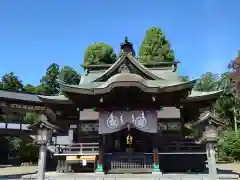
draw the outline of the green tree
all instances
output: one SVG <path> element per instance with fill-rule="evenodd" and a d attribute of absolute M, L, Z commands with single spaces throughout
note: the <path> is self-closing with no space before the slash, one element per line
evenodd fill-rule
<path fill-rule="evenodd" d="M 36 93 L 36 87 L 30 84 L 26 84 L 24 87 L 24 92 L 32 93 Z"/>
<path fill-rule="evenodd" d="M 196 84 L 194 88 L 196 90 L 200 91 L 204 91 L 211 92 L 209 91 L 223 90 L 222 94 L 216 102 L 214 108 L 217 117 L 225 122 L 228 123 L 228 127 L 229 129 L 222 131 L 220 136 L 219 137 L 217 149 L 218 149 L 218 159 L 221 160 L 226 161 L 230 161 L 239 160 L 240 158 L 240 153 L 239 148 L 240 146 L 238 138 L 236 135 L 236 131 L 232 130 L 234 126 L 234 119 L 236 116 L 238 120 L 239 118 L 239 113 L 235 113 L 233 109 L 238 109 L 240 108 L 239 104 L 240 104 L 238 99 L 235 94 L 233 90 L 230 77 L 228 72 L 221 74 L 221 76 L 209 72 L 204 74 Z"/>
<path fill-rule="evenodd" d="M 232 127 L 234 126 L 234 108 L 239 109 L 239 101 L 234 92 L 232 86 L 229 74 L 228 72 L 222 74 L 218 82 L 218 89 L 223 91 L 223 92 L 219 99 L 216 101 L 215 108 L 216 113 L 223 119 L 228 120 L 229 126 Z"/>
<path fill-rule="evenodd" d="M 152 27 L 146 31 L 145 37 L 139 50 L 139 57 L 141 62 L 144 63 L 150 63 L 166 62 L 170 62 L 175 60 L 175 56 L 173 50 L 171 49 L 169 41 L 165 38 L 165 36 L 163 32 L 160 28 L 154 27 Z"/>
<path fill-rule="evenodd" d="M 240 159 L 240 140 L 238 136 L 236 136 L 236 132 L 230 129 L 226 130 L 221 133 L 220 134 L 217 146 L 218 158 L 220 160 L 224 161 L 231 162 L 235 160 L 235 161 L 239 161 Z M 240 133 L 239 131 L 238 134 Z"/>
<path fill-rule="evenodd" d="M 42 91 L 44 95 L 55 95 L 59 93 L 59 86 L 57 81 L 59 73 L 59 65 L 55 63 L 52 63 L 47 69 L 45 76 L 43 76 L 40 82 L 41 82 L 41 84 L 38 88 L 38 90 Z"/>
<path fill-rule="evenodd" d="M 21 138 L 18 149 L 19 150 L 18 153 L 20 157 L 21 162 L 37 162 L 38 156 L 38 151 L 39 147 L 33 143 L 31 141 L 29 138 Z"/>
<path fill-rule="evenodd" d="M 208 72 L 204 74 L 203 74 L 199 80 L 195 85 L 194 90 L 201 91 L 209 92 L 212 91 L 218 90 L 219 76 L 216 74 L 210 73 L 212 72 Z"/>
<path fill-rule="evenodd" d="M 21 91 L 23 90 L 23 86 L 22 81 L 18 78 L 19 77 L 14 74 L 16 73 L 11 72 L 6 74 L 2 77 L 1 82 L 2 86 L 1 88 L 5 90 L 17 91 Z"/>
<path fill-rule="evenodd" d="M 1 146 L 7 148 L 8 150 L 8 155 L 10 158 L 10 159 L 14 158 L 15 159 L 18 157 L 19 153 L 18 153 L 19 151 L 21 139 L 17 137 L 11 136 L 5 136 L 6 139 L 8 143 L 6 144 L 8 145 L 2 144 L 1 145 Z"/>
<path fill-rule="evenodd" d="M 25 143 L 19 144 L 23 141 L 20 138 L 16 137 L 12 137 L 4 136 L 6 137 L 2 137 L 1 146 L 2 146 L 1 155 L 8 158 L 8 155 L 10 155 L 10 157 L 15 157 L 19 156 L 19 151 L 21 146 L 23 147 Z M 29 91 L 30 88 L 30 86 L 33 92 L 34 87 L 30 85 L 28 85 L 24 87 L 22 81 L 12 72 L 4 75 L 1 79 L 1 88 L 5 90 L 18 91 Z M 9 122 L 14 121 L 17 119 L 23 119 L 21 118 L 25 116 L 25 113 L 21 112 L 17 112 L 19 113 L 9 113 L 4 116 L 3 115 L 3 120 Z M 26 150 L 25 153 L 27 153 Z M 2 161 L 4 160 L 3 158 Z M 5 142 L 4 140 L 5 138 Z"/>
<path fill-rule="evenodd" d="M 39 118 L 38 119 L 39 116 L 40 115 L 34 112 L 27 112 L 24 117 L 24 121 L 28 123 L 32 123 L 36 122 Z"/>
<path fill-rule="evenodd" d="M 89 46 L 88 47 L 85 51 L 84 58 L 84 63 L 89 65 L 106 64 L 113 64 L 116 60 L 116 55 L 113 48 L 110 46 L 104 43 L 94 43 Z"/>
<path fill-rule="evenodd" d="M 45 87 L 46 87 L 46 84 L 41 84 L 37 86 L 34 86 L 30 84 L 26 84 L 24 87 L 24 92 L 32 93 L 37 94 L 47 94 L 47 92 L 45 91 L 47 91 Z"/>
<path fill-rule="evenodd" d="M 78 72 L 72 68 L 68 66 L 64 66 L 61 70 L 59 75 L 59 79 L 66 83 L 67 84 L 69 84 L 78 85 L 80 80 L 80 74 L 76 73 Z"/>
<path fill-rule="evenodd" d="M 180 76 L 181 81 L 184 82 L 188 82 L 189 81 L 189 77 L 187 76 Z"/>
<path fill-rule="evenodd" d="M 234 92 L 231 83 L 230 77 L 228 72 L 221 74 L 221 76 L 208 72 L 201 76 L 200 80 L 195 84 L 194 90 L 209 92 L 213 91 L 222 90 L 222 94 L 216 102 L 214 108 L 215 111 L 220 118 L 228 121 L 229 125 L 229 126 L 233 127 L 233 122 L 234 114 L 233 110 L 236 105 L 237 107 L 237 104 Z"/>

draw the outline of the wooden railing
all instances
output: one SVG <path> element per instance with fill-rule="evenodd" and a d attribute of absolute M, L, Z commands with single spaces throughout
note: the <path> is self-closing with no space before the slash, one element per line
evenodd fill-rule
<path fill-rule="evenodd" d="M 153 160 L 153 156 L 152 154 L 138 153 L 128 153 L 122 152 L 124 153 L 119 152 L 121 153 L 106 153 L 104 157 L 104 167 L 108 172 L 115 173 L 142 172 L 150 172 L 152 169 Z"/>
<path fill-rule="evenodd" d="M 97 155 L 99 152 L 99 143 L 74 143 L 72 144 L 55 144 L 55 154 L 53 155 Z"/>
<path fill-rule="evenodd" d="M 205 146 L 202 144 L 197 144 L 193 142 L 172 142 L 171 144 L 167 144 L 163 145 L 164 148 L 162 149 L 161 154 L 167 153 L 170 154 L 174 154 L 178 153 L 178 154 L 182 153 L 186 154 L 187 153 L 196 154 L 194 153 L 200 154 L 204 154 L 206 153 Z"/>

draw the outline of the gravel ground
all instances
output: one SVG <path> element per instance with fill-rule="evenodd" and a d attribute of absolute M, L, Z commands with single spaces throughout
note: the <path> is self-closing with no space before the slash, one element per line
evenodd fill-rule
<path fill-rule="evenodd" d="M 24 175 L 32 174 L 37 172 L 37 166 L 28 166 L 24 167 L 1 167 L 0 170 L 0 180 L 21 180 L 21 177 Z"/>
<path fill-rule="evenodd" d="M 28 166 L 24 167 L 10 167 L 0 168 L 0 178 L 1 176 L 16 175 L 27 174 L 36 173 L 37 169 L 37 166 Z"/>
<path fill-rule="evenodd" d="M 222 170 L 226 170 L 236 172 L 234 173 L 239 173 L 240 175 L 240 163 L 233 163 L 229 164 L 218 164 L 217 167 Z"/>

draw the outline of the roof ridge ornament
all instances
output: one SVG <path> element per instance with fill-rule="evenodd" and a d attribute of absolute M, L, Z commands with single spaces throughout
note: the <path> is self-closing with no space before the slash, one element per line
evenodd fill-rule
<path fill-rule="evenodd" d="M 128 41 L 128 37 L 126 35 L 125 37 L 125 43 L 130 43 Z"/>
<path fill-rule="evenodd" d="M 123 64 L 119 67 L 118 72 L 121 73 L 131 73 L 131 72 L 129 68 L 126 64 Z"/>
<path fill-rule="evenodd" d="M 130 53 L 134 56 L 135 56 L 135 52 L 133 48 L 133 44 L 132 43 L 128 41 L 128 37 L 126 36 L 125 35 L 124 41 L 125 42 L 121 43 L 120 48 L 121 54 L 122 52 L 129 53 Z"/>

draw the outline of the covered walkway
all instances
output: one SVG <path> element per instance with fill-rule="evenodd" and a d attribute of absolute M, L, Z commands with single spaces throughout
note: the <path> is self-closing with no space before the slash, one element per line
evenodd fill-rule
<path fill-rule="evenodd" d="M 32 135 L 31 130 L 28 129 L 28 128 L 30 124 L 22 123 L 14 123 L 0 122 L 0 135 L 14 135 L 12 136 L 31 135 L 31 133 Z"/>

